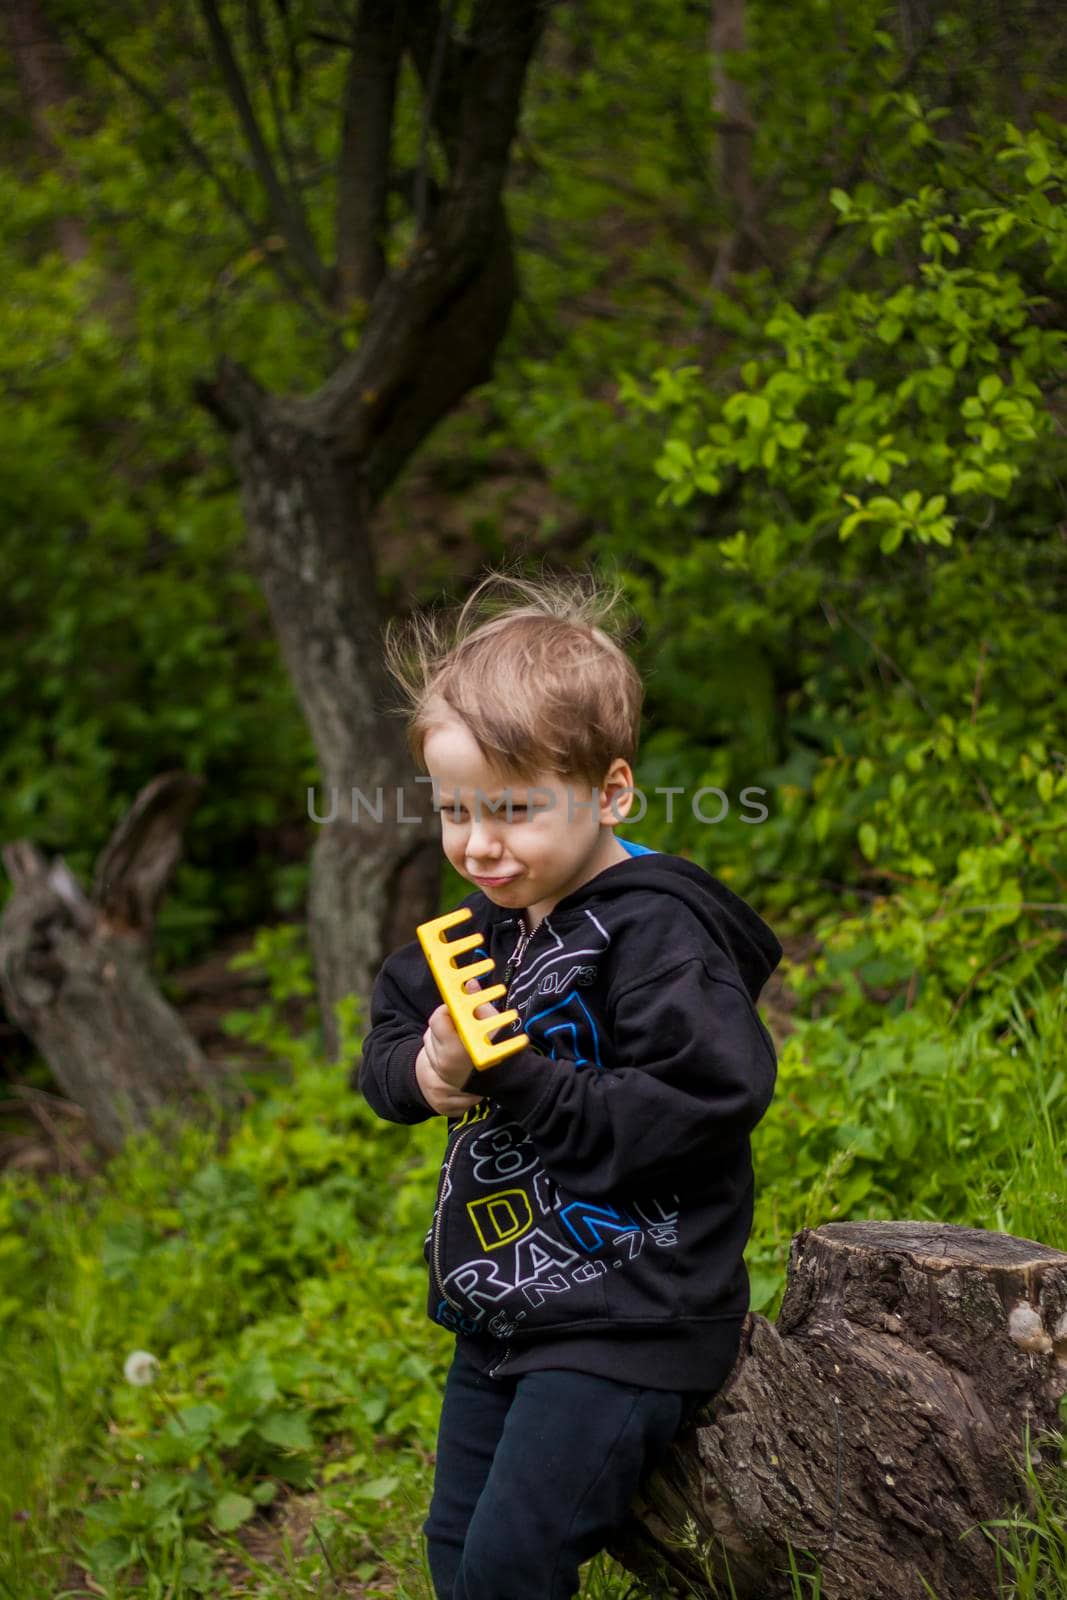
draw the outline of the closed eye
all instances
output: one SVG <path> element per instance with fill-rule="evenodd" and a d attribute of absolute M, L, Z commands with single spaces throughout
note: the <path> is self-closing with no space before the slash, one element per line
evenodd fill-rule
<path fill-rule="evenodd" d="M 458 822 L 467 820 L 469 815 L 467 808 L 462 806 L 456 807 L 442 802 L 440 806 L 440 814 L 450 820 Z M 512 804 L 511 809 L 511 819 L 519 816 L 526 817 L 531 809 L 527 804 Z M 497 817 L 508 821 L 508 811 L 503 807 L 495 812 L 485 812 L 486 817 Z"/>

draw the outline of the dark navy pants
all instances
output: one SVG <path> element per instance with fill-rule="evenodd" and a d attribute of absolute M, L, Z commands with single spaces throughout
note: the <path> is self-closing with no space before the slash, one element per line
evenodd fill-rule
<path fill-rule="evenodd" d="M 572 1600 L 579 1587 L 579 1565 L 603 1549 L 611 1532 L 621 1522 L 645 1472 L 668 1450 L 682 1423 L 716 1392 L 654 1390 L 570 1370 L 543 1370 L 508 1379 L 487 1377 L 474 1368 L 456 1349 L 446 1382 L 438 1435 L 434 1489 L 424 1528 L 431 1576 L 438 1600 Z"/>

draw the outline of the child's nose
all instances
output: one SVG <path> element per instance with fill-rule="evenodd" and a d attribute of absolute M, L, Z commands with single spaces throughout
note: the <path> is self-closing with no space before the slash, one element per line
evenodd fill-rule
<path fill-rule="evenodd" d="M 467 854 L 474 858 L 493 857 L 500 853 L 500 842 L 491 818 L 472 819 L 467 842 Z"/>

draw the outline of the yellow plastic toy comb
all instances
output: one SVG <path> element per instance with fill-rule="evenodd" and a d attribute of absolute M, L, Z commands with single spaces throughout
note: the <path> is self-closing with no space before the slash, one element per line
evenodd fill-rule
<path fill-rule="evenodd" d="M 479 931 L 449 942 L 444 936 L 447 930 L 473 917 L 472 908 L 464 907 L 417 925 L 416 932 L 439 991 L 474 1066 L 482 1070 L 529 1044 L 528 1035 L 521 1033 L 498 1042 L 491 1042 L 487 1035 L 518 1019 L 518 1010 L 510 1009 L 483 1019 L 475 1017 L 475 1010 L 486 1002 L 506 995 L 506 986 L 500 982 L 470 995 L 462 987 L 469 979 L 494 970 L 494 961 L 488 957 L 460 968 L 456 967 L 456 957 L 477 947 L 483 940 Z"/>

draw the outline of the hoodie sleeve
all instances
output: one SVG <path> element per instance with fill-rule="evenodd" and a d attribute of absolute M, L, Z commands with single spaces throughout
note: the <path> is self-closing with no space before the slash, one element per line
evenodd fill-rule
<path fill-rule="evenodd" d="M 466 1084 L 496 1099 L 524 1126 L 551 1177 L 580 1197 L 600 1198 L 687 1174 L 706 1177 L 716 1158 L 754 1128 L 772 1100 L 777 1068 L 773 1043 L 741 983 L 712 975 L 699 955 L 624 990 L 611 1008 L 608 1022 L 611 1042 L 604 1055 L 611 1068 L 576 1067 L 574 1061 L 550 1058 L 528 1048 L 473 1076 Z"/>
<path fill-rule="evenodd" d="M 414 942 L 393 953 L 380 970 L 371 993 L 370 1030 L 364 1039 L 358 1079 L 359 1090 L 376 1114 L 387 1121 L 411 1124 L 423 1121 L 436 1114 L 423 1097 L 416 1081 L 415 1065 L 430 1014 L 438 1002 L 436 988 L 426 994 L 426 978 L 434 985 L 419 946 Z"/>

